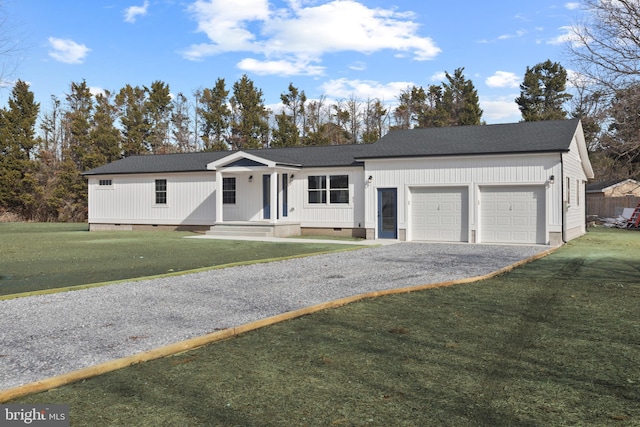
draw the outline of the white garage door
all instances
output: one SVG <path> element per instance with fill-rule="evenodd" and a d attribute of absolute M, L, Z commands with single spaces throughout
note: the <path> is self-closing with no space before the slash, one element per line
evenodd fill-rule
<path fill-rule="evenodd" d="M 545 234 L 545 194 L 544 187 L 538 186 L 529 186 L 525 187 L 485 187 L 480 190 L 480 241 L 486 243 L 513 243 L 542 244 L 546 243 Z"/>
<path fill-rule="evenodd" d="M 447 188 L 440 187 L 436 188 L 411 188 L 411 203 L 410 207 L 411 215 L 411 229 L 410 236 L 411 240 L 463 242 L 468 241 L 468 188 Z"/>

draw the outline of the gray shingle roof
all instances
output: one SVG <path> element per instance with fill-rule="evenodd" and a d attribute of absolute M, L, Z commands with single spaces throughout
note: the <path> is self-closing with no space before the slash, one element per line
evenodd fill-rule
<path fill-rule="evenodd" d="M 564 152 L 568 150 L 578 123 L 578 119 L 540 122 L 527 122 L 508 124 L 403 130 L 392 131 L 373 144 L 276 148 L 257 150 L 246 150 L 246 152 L 283 165 L 306 167 L 338 167 L 362 165 L 362 160 L 376 158 L 446 156 L 460 155 L 553 152 Z M 83 175 L 98 175 L 205 171 L 207 164 L 229 155 L 229 151 L 195 153 L 133 156 L 87 171 Z"/>

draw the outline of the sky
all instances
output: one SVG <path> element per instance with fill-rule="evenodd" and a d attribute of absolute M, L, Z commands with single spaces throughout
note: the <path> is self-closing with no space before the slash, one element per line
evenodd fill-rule
<path fill-rule="evenodd" d="M 478 92 L 484 120 L 489 124 L 521 121 L 521 116 L 515 101 L 526 69 L 548 59 L 560 63 L 571 72 L 565 46 L 572 25 L 579 20 L 582 12 L 578 1 L 556 0 L 508 0 L 496 1 L 458 0 L 451 3 L 427 0 L 56 0 L 4 0 L 0 5 L 4 20 L 1 24 L 19 43 L 14 71 L 5 75 L 0 97 L 0 105 L 5 106 L 10 93 L 10 82 L 20 79 L 28 83 L 44 113 L 51 110 L 51 96 L 63 101 L 72 83 L 85 81 L 95 94 L 106 89 L 117 93 L 124 85 L 147 86 L 158 80 L 168 84 L 173 95 L 182 93 L 191 99 L 195 90 L 214 87 L 217 78 L 224 78 L 228 90 L 245 73 L 262 92 L 265 104 L 276 112 L 280 111 L 280 94 L 286 93 L 290 82 L 312 100 L 323 96 L 330 102 L 354 98 L 364 101 L 377 98 L 389 105 L 394 105 L 400 92 L 414 85 L 425 87 L 445 81 L 445 71 L 452 75 L 457 68 L 464 68 L 464 76 L 472 81 Z"/>

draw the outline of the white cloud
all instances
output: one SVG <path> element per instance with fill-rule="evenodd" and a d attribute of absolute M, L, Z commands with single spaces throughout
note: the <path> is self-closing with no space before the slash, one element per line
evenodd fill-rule
<path fill-rule="evenodd" d="M 446 80 L 446 72 L 442 71 L 436 73 L 431 76 L 430 80 L 434 82 L 442 82 Z"/>
<path fill-rule="evenodd" d="M 143 16 L 148 13 L 149 1 L 145 0 L 143 6 L 130 6 L 124 10 L 124 18 L 125 22 L 131 23 L 135 23 L 138 16 Z"/>
<path fill-rule="evenodd" d="M 391 50 L 397 53 L 410 54 L 415 61 L 431 60 L 441 52 L 433 40 L 419 35 L 420 26 L 412 20 L 414 14 L 397 12 L 393 9 L 370 8 L 355 0 L 334 0 L 323 4 L 315 5 L 309 2 L 289 0 L 286 7 L 278 9 L 269 0 L 240 0 L 232 2 L 225 0 L 197 0 L 187 8 L 198 24 L 198 31 L 206 35 L 210 42 L 190 46 L 183 54 L 186 59 L 195 60 L 225 52 L 249 52 L 265 57 L 248 64 L 262 63 L 276 65 L 285 58 L 286 62 L 313 64 L 320 61 L 324 54 L 347 51 L 367 54 L 383 50 Z M 274 71 L 280 74 L 285 67 L 274 66 Z M 314 74 L 318 71 L 313 70 L 302 74 Z"/>
<path fill-rule="evenodd" d="M 485 80 L 485 84 L 490 87 L 495 88 L 515 88 L 519 87 L 520 82 L 521 78 L 514 73 L 502 71 L 496 71 L 493 75 L 489 77 Z"/>
<path fill-rule="evenodd" d="M 507 97 L 489 98 L 481 97 L 479 102 L 483 112 L 483 120 L 485 120 L 489 123 L 510 123 L 517 122 L 522 119 L 521 113 L 514 99 L 519 95 L 515 95 L 505 96 Z"/>
<path fill-rule="evenodd" d="M 575 46 L 582 45 L 579 39 L 576 35 L 572 26 L 563 26 L 558 29 L 563 33 L 552 39 L 547 41 L 547 44 L 554 45 L 567 44 L 569 43 Z"/>
<path fill-rule="evenodd" d="M 569 2 L 565 4 L 565 8 L 569 10 L 574 10 L 579 8 L 580 7 L 580 3 L 578 2 Z"/>
<path fill-rule="evenodd" d="M 321 89 L 329 98 L 338 99 L 346 99 L 352 96 L 356 98 L 364 101 L 368 99 L 378 99 L 386 103 L 396 101 L 399 94 L 403 91 L 415 85 L 413 82 L 391 82 L 384 84 L 376 81 L 364 80 L 351 80 L 344 78 L 327 81 L 323 84 Z"/>
<path fill-rule="evenodd" d="M 311 63 L 302 61 L 274 60 L 259 61 L 253 58 L 245 58 L 237 64 L 238 68 L 244 71 L 248 71 L 260 75 L 280 75 L 284 76 L 299 75 L 310 75 L 315 76 L 322 75 L 325 67 L 309 65 Z"/>
<path fill-rule="evenodd" d="M 504 40 L 514 38 L 518 38 L 523 36 L 527 34 L 527 31 L 525 30 L 519 30 L 514 33 L 516 34 L 508 34 L 500 35 L 498 38 L 498 40 Z"/>
<path fill-rule="evenodd" d="M 62 39 L 53 37 L 49 37 L 48 41 L 52 50 L 49 51 L 49 56 L 60 62 L 72 64 L 80 64 L 91 50 L 83 44 L 79 44 L 69 39 Z"/>
<path fill-rule="evenodd" d="M 104 88 L 94 86 L 90 86 L 89 89 L 90 92 L 94 97 L 98 95 L 103 95 L 103 97 L 106 93 Z"/>

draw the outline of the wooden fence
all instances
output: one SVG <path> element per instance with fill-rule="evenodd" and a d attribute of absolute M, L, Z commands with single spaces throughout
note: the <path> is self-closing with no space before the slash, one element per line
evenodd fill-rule
<path fill-rule="evenodd" d="M 621 197 L 601 197 L 597 198 L 587 197 L 587 203 L 586 207 L 587 211 L 587 215 L 596 215 L 601 218 L 615 218 L 622 214 L 624 208 L 635 208 L 640 202 L 640 197 L 634 196 L 623 196 Z"/>

